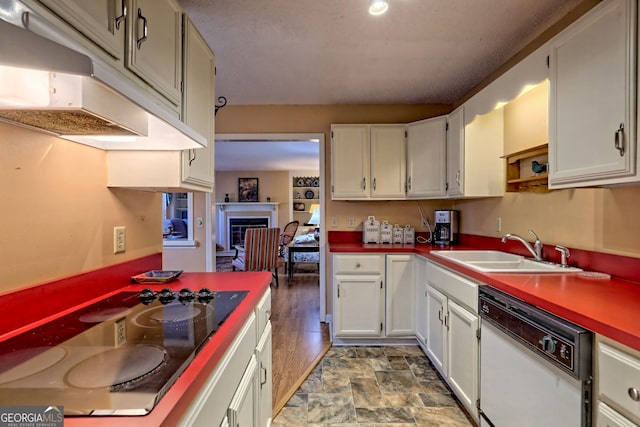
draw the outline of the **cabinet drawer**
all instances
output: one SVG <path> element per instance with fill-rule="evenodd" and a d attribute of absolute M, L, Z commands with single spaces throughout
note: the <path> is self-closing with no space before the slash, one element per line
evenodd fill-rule
<path fill-rule="evenodd" d="M 478 283 L 472 281 L 466 278 L 439 266 L 430 261 L 427 264 L 427 279 L 430 284 L 442 291 L 448 296 L 453 299 L 469 308 L 474 313 L 478 314 Z"/>
<path fill-rule="evenodd" d="M 346 255 L 341 254 L 333 256 L 333 274 L 365 274 L 369 273 L 374 274 L 379 274 L 384 271 L 384 255 L 364 255 L 360 254 Z"/>
<path fill-rule="evenodd" d="M 623 412 L 629 417 L 633 417 L 635 422 L 640 422 L 640 400 L 635 400 L 630 396 L 634 393 L 640 396 L 640 358 L 620 349 L 611 346 L 602 342 L 598 342 L 598 365 L 599 397 L 613 407 Z"/>

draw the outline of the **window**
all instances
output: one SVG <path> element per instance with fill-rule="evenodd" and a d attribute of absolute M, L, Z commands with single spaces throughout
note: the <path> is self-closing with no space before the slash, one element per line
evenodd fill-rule
<path fill-rule="evenodd" d="M 194 246 L 193 227 L 193 193 L 163 193 L 162 215 L 163 219 L 163 242 L 164 246 Z"/>

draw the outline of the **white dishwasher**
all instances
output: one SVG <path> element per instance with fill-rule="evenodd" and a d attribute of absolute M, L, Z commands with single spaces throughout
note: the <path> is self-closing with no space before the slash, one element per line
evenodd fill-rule
<path fill-rule="evenodd" d="M 577 427 L 591 426 L 592 386 L 592 374 L 591 355 L 593 336 L 591 332 L 529 304 L 487 286 L 479 288 L 479 309 L 482 320 L 480 347 L 480 425 L 498 427 Z"/>

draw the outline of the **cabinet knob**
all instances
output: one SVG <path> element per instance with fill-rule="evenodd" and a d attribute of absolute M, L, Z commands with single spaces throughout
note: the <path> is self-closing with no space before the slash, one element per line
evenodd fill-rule
<path fill-rule="evenodd" d="M 360 268 L 361 266 L 361 264 L 360 263 L 356 263 L 355 268 Z"/>
<path fill-rule="evenodd" d="M 640 391 L 637 389 L 633 387 L 630 387 L 628 390 L 628 394 L 631 399 L 637 402 L 638 401 L 640 401 Z"/>

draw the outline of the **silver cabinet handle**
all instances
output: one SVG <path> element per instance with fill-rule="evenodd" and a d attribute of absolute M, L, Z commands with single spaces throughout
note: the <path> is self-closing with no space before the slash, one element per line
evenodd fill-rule
<path fill-rule="evenodd" d="M 366 179 L 364 176 L 362 179 L 362 186 L 363 190 L 366 190 Z"/>
<path fill-rule="evenodd" d="M 374 178 L 373 181 L 372 186 L 372 188 L 375 192 L 376 188 L 376 178 Z"/>
<path fill-rule="evenodd" d="M 624 124 L 620 122 L 619 128 L 615 131 L 614 138 L 614 147 L 620 152 L 620 156 L 624 156 L 625 152 L 624 133 Z"/>
<path fill-rule="evenodd" d="M 461 172 L 459 169 L 456 173 L 456 182 L 459 187 L 460 184 L 460 180 Z"/>
<path fill-rule="evenodd" d="M 628 394 L 631 399 L 637 402 L 638 401 L 640 401 L 640 391 L 637 389 L 633 387 L 630 387 L 628 390 Z"/>
<path fill-rule="evenodd" d="M 261 379 L 260 381 L 261 389 L 263 385 L 266 384 L 267 380 L 267 370 L 261 363 Z M 264 381 L 262 378 L 262 372 L 264 375 Z"/>
<path fill-rule="evenodd" d="M 197 153 L 196 153 L 195 149 L 189 149 L 189 166 L 191 166 L 193 162 L 194 161 L 195 161 Z M 191 153 L 193 152 L 193 157 L 191 157 Z"/>
<path fill-rule="evenodd" d="M 409 176 L 407 180 L 407 190 L 405 191 L 410 191 L 411 189 L 411 176 Z"/>
<path fill-rule="evenodd" d="M 127 9 L 126 0 L 121 0 L 121 15 L 115 18 L 115 27 L 118 31 L 119 30 L 120 24 L 126 19 L 127 13 Z"/>
<path fill-rule="evenodd" d="M 140 8 L 138 8 L 138 20 L 143 22 L 143 35 L 141 38 L 137 39 L 136 44 L 137 48 L 140 49 L 143 42 L 147 40 L 148 33 L 148 29 L 147 18 L 143 16 Z"/>

